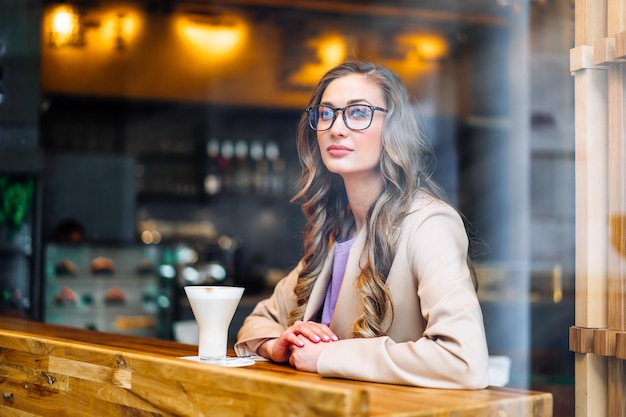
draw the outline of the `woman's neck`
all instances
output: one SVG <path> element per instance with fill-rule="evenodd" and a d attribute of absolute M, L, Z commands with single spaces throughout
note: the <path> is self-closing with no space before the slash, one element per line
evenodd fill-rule
<path fill-rule="evenodd" d="M 371 176 L 366 179 L 349 177 L 349 178 L 344 177 L 344 184 L 346 191 L 349 205 L 355 221 L 356 229 L 357 234 L 361 229 L 367 216 L 368 211 L 379 195 L 382 189 L 383 183 L 382 179 L 378 174 L 374 177 Z"/>

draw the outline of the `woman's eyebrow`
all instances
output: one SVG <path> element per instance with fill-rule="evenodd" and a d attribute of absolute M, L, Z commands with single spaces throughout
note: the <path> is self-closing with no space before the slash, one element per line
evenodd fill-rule
<path fill-rule="evenodd" d="M 366 99 L 362 98 L 357 98 L 359 99 L 352 99 L 348 101 L 346 105 L 358 104 L 361 103 L 365 102 L 366 103 L 370 103 L 370 101 Z M 320 105 L 324 105 L 326 106 L 333 107 L 334 109 L 334 105 L 330 102 L 326 101 L 322 102 L 320 102 Z"/>
<path fill-rule="evenodd" d="M 358 98 L 360 99 L 353 99 L 348 101 L 348 105 L 361 103 L 363 102 L 370 103 L 370 101 L 369 100 L 362 98 Z"/>

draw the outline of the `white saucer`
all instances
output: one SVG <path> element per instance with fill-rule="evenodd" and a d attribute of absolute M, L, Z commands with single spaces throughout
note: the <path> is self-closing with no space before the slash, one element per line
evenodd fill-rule
<path fill-rule="evenodd" d="M 228 357 L 220 360 L 214 361 L 204 360 L 197 356 L 188 356 L 179 358 L 182 359 L 194 361 L 202 363 L 228 367 L 243 367 L 252 365 L 256 362 L 250 358 L 236 357 Z"/>

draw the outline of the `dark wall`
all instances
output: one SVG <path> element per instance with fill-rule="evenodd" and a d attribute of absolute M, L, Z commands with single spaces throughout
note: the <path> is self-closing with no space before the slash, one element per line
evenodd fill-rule
<path fill-rule="evenodd" d="M 32 0 L 15 1 L 11 0 L 0 0 L 0 68 L 0 133 L 0 147 L 11 147 L 24 146 L 33 147 L 37 145 L 37 126 L 39 113 L 40 87 L 39 79 L 40 59 L 40 24 L 42 9 L 41 2 Z"/>
<path fill-rule="evenodd" d="M 44 191 L 43 236 L 46 241 L 54 240 L 58 226 L 66 219 L 72 219 L 83 225 L 86 240 L 94 242 L 105 241 L 121 243 L 134 241 L 136 234 L 136 198 L 134 172 L 135 162 L 134 157 L 121 155 L 65 154 L 47 154 L 45 173 L 43 177 Z"/>
<path fill-rule="evenodd" d="M 13 181 L 34 181 L 33 202 L 27 211 L 25 221 L 17 231 L 7 233 L 6 225 L 0 224 L 0 304 L 0 314 L 24 314 L 38 319 L 41 315 L 40 278 L 41 262 L 40 220 L 41 196 L 40 176 L 43 163 L 42 155 L 37 151 L 40 92 L 39 76 L 40 62 L 40 23 L 42 12 L 42 5 L 40 0 L 0 0 L 0 175 Z"/>

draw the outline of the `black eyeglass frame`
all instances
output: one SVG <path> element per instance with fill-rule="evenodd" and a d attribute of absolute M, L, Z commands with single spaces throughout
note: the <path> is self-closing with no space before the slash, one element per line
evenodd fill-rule
<path fill-rule="evenodd" d="M 325 105 L 318 105 L 309 107 L 305 109 L 309 126 L 313 130 L 318 132 L 329 130 L 333 125 L 337 118 L 337 112 L 341 111 L 343 120 L 345 125 L 351 130 L 360 131 L 368 129 L 371 125 L 375 112 L 376 111 L 380 111 L 388 114 L 388 109 L 376 106 L 365 104 L 361 104 L 357 103 L 346 106 L 342 108 L 335 108 Z M 348 108 L 355 106 L 360 106 L 369 108 L 372 111 L 369 123 L 365 127 L 357 129 L 351 128 L 348 123 L 345 110 Z M 311 118 L 311 111 L 320 107 L 325 107 L 333 111 L 333 118 L 329 126 L 325 129 L 318 129 L 313 126 Z"/>

